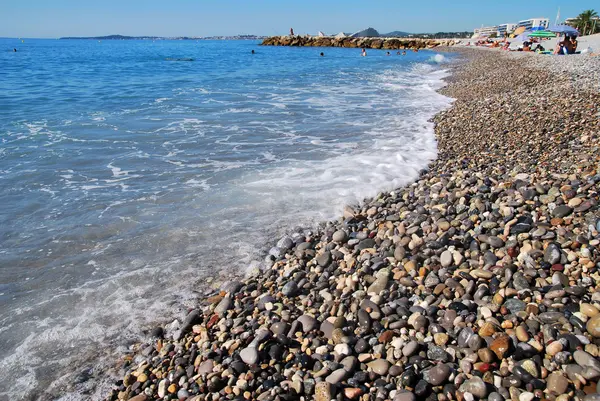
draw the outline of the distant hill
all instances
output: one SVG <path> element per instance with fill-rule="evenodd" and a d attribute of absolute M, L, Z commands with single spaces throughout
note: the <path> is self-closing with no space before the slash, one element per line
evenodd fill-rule
<path fill-rule="evenodd" d="M 412 34 L 407 32 L 399 31 L 392 31 L 394 32 L 384 33 L 386 34 L 381 34 L 382 37 L 403 37 L 401 38 L 407 37 Z"/>
<path fill-rule="evenodd" d="M 62 37 L 59 39 L 66 39 L 89 40 L 126 40 L 147 39 L 161 39 L 163 38 L 152 36 L 137 36 L 111 35 L 106 35 L 108 36 L 88 37 Z"/>
<path fill-rule="evenodd" d="M 218 40 L 216 39 L 225 40 L 229 39 L 238 40 L 255 40 L 264 38 L 264 36 L 252 35 L 219 36 L 205 37 L 189 37 L 185 36 L 179 37 L 170 37 L 148 36 L 135 36 L 113 35 L 106 35 L 108 36 L 86 37 L 62 37 L 59 39 L 82 40 L 188 40 L 209 39 Z"/>
<path fill-rule="evenodd" d="M 351 35 L 351 37 L 379 37 L 380 35 L 378 31 L 373 28 L 367 28 L 367 29 L 357 32 Z"/>

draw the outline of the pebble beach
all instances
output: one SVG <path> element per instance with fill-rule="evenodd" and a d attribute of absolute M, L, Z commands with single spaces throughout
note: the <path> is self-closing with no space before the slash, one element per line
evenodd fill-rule
<path fill-rule="evenodd" d="M 118 364 L 119 379 L 104 400 L 318 400 L 469 401 L 600 400 L 600 388 L 595 388 L 600 374 L 600 212 L 598 208 L 600 181 L 600 58 L 544 56 L 458 49 L 460 61 L 449 66 L 454 71 L 442 93 L 456 100 L 451 108 L 435 116 L 438 156 L 414 183 L 346 208 L 339 219 L 273 241 L 266 269 L 252 272 L 240 280 L 225 283 L 185 316 L 166 326 L 156 327 L 147 341 L 136 345 Z"/>

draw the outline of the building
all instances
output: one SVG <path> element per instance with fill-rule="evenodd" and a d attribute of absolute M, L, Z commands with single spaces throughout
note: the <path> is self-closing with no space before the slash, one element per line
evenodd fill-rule
<path fill-rule="evenodd" d="M 547 29 L 549 24 L 549 19 L 547 18 L 533 18 L 525 20 L 519 21 L 518 26 L 519 27 L 525 27 L 527 31 L 536 28 L 541 29 Z"/>
<path fill-rule="evenodd" d="M 498 27 L 498 37 L 503 37 L 507 34 L 511 33 L 517 28 L 517 24 L 515 23 L 503 23 L 505 24 L 500 24 Z"/>
<path fill-rule="evenodd" d="M 476 35 L 479 37 L 489 37 L 496 36 L 498 32 L 498 26 L 492 26 L 488 27 L 483 27 L 474 29 L 474 36 Z"/>

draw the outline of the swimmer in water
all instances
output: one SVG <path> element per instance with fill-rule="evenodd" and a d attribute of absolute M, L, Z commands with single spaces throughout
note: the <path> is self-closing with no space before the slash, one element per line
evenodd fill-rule
<path fill-rule="evenodd" d="M 386 55 L 389 56 L 392 54 L 388 51 L 387 53 L 386 51 Z"/>
<path fill-rule="evenodd" d="M 406 51 L 403 51 L 402 54 L 402 56 L 405 56 L 407 54 Z"/>
<path fill-rule="evenodd" d="M 17 49 L 15 48 L 12 50 L 15 52 L 17 52 Z"/>
<path fill-rule="evenodd" d="M 361 57 L 362 55 L 363 57 L 367 56 L 366 50 L 367 49 L 363 48 L 361 53 Z"/>
<path fill-rule="evenodd" d="M 253 50 L 252 49 L 251 54 L 255 54 L 255 50 Z"/>
<path fill-rule="evenodd" d="M 324 55 L 323 51 L 322 53 L 321 51 L 320 56 L 323 57 Z"/>

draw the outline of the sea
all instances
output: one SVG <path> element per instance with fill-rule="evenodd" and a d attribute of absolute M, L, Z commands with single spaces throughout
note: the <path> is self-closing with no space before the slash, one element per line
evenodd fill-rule
<path fill-rule="evenodd" d="M 316 227 L 320 222 L 339 218 L 344 206 L 412 182 L 437 154 L 431 118 L 453 102 L 435 91 L 443 86 L 451 58 L 431 51 L 408 52 L 405 56 L 371 49 L 362 58 L 360 49 L 326 48 L 262 47 L 258 41 L 72 40 L 0 39 L 0 400 L 100 400 L 115 379 L 110 368 L 155 326 L 169 324 L 225 281 L 263 267 L 270 248 L 283 236 Z"/>

